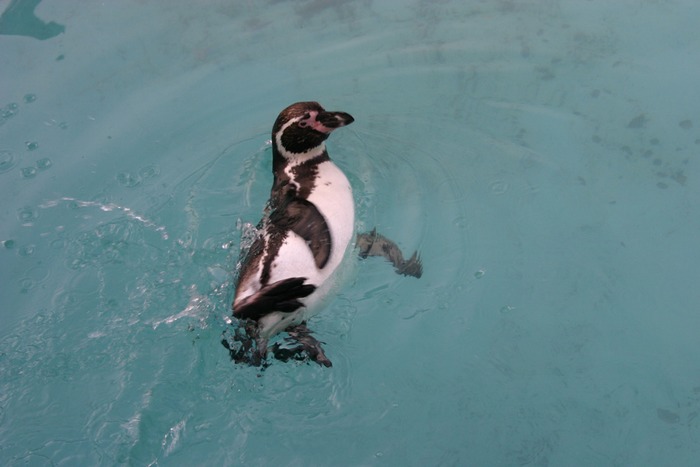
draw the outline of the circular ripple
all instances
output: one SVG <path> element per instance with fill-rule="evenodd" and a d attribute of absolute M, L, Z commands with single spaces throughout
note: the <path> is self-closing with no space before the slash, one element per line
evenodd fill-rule
<path fill-rule="evenodd" d="M 16 161 L 13 152 L 8 150 L 0 150 L 0 173 L 6 172 L 12 169 L 16 165 Z"/>
<path fill-rule="evenodd" d="M 36 281 L 30 278 L 26 277 L 25 278 L 21 278 L 19 281 L 20 291 L 22 293 L 27 293 L 31 290 L 36 287 Z"/>

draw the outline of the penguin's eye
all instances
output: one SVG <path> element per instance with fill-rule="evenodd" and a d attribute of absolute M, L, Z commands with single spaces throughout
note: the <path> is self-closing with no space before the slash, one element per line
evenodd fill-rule
<path fill-rule="evenodd" d="M 298 126 L 301 128 L 305 128 L 309 125 L 308 121 L 310 118 L 310 112 L 309 114 L 308 112 L 304 114 L 301 119 L 298 123 Z"/>

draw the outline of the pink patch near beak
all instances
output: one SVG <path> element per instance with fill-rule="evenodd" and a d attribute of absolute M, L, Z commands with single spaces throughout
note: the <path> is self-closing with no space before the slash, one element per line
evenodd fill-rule
<path fill-rule="evenodd" d="M 341 117 L 336 116 L 338 123 L 336 126 L 329 127 L 324 124 L 317 119 L 319 112 L 313 111 L 308 113 L 310 114 L 309 118 L 299 121 L 299 126 L 303 128 L 304 127 L 308 127 L 325 134 L 330 134 L 334 130 L 347 124 Z"/>

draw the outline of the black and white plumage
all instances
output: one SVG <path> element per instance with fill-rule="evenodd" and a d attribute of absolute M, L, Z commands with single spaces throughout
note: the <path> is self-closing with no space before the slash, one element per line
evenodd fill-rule
<path fill-rule="evenodd" d="M 354 204 L 351 186 L 345 175 L 330 159 L 324 142 L 333 130 L 354 122 L 353 116 L 343 112 L 327 112 L 317 102 L 298 102 L 284 109 L 275 121 L 272 132 L 273 173 L 274 179 L 266 215 L 261 222 L 260 231 L 243 262 L 237 282 L 233 306 L 234 317 L 246 321 L 245 334 L 239 333 L 239 339 L 244 345 L 236 352 L 232 351 L 232 357 L 257 365 L 266 357 L 268 339 L 286 329 L 293 336 L 304 336 L 299 342 L 318 363 L 330 366 L 317 341 L 310 336 L 303 324 L 328 292 L 332 284 L 332 276 L 340 264 L 353 237 L 354 225 Z"/>
<path fill-rule="evenodd" d="M 238 276 L 233 304 L 233 314 L 240 322 L 233 336 L 233 342 L 222 341 L 235 361 L 256 365 L 262 364 L 269 350 L 280 360 L 304 358 L 304 354 L 321 365 L 331 367 L 331 362 L 324 353 L 320 342 L 316 340 L 306 326 L 306 320 L 315 313 L 335 282 L 334 277 L 353 238 L 355 220 L 353 195 L 350 183 L 343 173 L 330 159 L 324 143 L 332 131 L 353 122 L 353 117 L 347 113 L 326 111 L 316 102 L 298 102 L 284 109 L 279 115 L 272 128 L 272 168 L 274 179 L 265 215 L 260 222 L 258 235 L 245 256 Z M 383 256 L 393 264 L 397 273 L 417 277 L 422 275 L 422 264 L 417 251 L 406 261 L 395 243 L 375 231 L 359 234 L 354 238 L 361 257 Z M 268 348 L 268 339 L 285 330 L 288 335 L 283 344 L 277 343 Z"/>

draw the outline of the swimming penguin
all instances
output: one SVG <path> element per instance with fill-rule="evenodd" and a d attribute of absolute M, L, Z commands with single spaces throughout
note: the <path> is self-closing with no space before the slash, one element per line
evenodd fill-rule
<path fill-rule="evenodd" d="M 243 260 L 236 284 L 232 315 L 241 322 L 233 337 L 238 344 L 222 341 L 235 361 L 258 365 L 263 363 L 269 350 L 279 359 L 299 358 L 304 352 L 317 363 L 330 367 L 332 362 L 326 357 L 319 341 L 312 337 L 306 323 L 333 285 L 333 276 L 344 257 L 353 237 L 355 217 L 352 189 L 347 177 L 330 159 L 324 142 L 334 130 L 352 123 L 355 119 L 347 113 L 326 111 L 318 102 L 299 102 L 289 106 L 279 114 L 272 128 L 272 168 L 274 179 L 265 214 L 258 227 L 259 232 Z M 356 238 L 362 257 L 379 255 L 387 257 L 401 273 L 419 277 L 422 269 L 416 253 L 406 262 L 394 243 L 378 235 L 375 230 L 368 234 L 361 234 Z M 287 344 L 277 343 L 268 350 L 268 339 L 282 331 L 288 332 Z"/>

